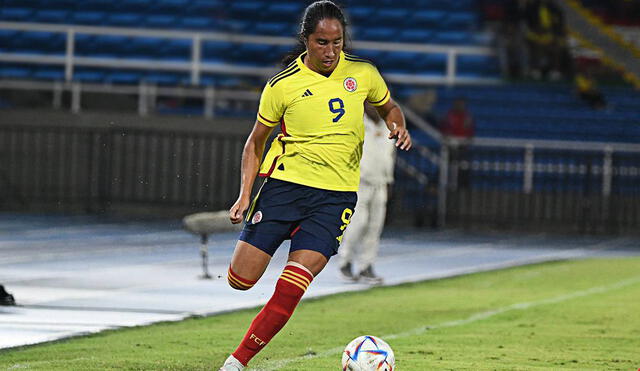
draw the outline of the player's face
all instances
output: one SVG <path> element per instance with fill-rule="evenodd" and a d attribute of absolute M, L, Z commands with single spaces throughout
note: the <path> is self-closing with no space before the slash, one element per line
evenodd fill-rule
<path fill-rule="evenodd" d="M 341 23 L 336 19 L 323 19 L 319 21 L 314 32 L 308 36 L 306 45 L 308 54 L 309 66 L 314 71 L 325 74 L 333 71 L 337 65 L 340 53 L 343 49 L 344 41 L 343 28 Z"/>

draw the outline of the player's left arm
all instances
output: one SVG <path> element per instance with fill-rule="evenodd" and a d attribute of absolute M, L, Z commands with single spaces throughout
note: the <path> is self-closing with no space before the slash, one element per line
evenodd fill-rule
<path fill-rule="evenodd" d="M 390 131 L 389 135 L 389 139 L 397 138 L 395 146 L 403 150 L 408 150 L 412 147 L 411 137 L 406 127 L 406 124 L 403 112 L 399 106 L 393 99 L 390 99 L 384 104 L 375 108 L 379 114 L 384 120 L 387 126 Z"/>

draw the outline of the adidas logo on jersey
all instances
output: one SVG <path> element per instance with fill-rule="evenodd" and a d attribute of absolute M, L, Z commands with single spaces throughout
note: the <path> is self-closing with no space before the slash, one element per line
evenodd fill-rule
<path fill-rule="evenodd" d="M 306 90 L 302 96 L 303 97 L 305 97 L 313 95 L 309 89 L 306 89 Z"/>

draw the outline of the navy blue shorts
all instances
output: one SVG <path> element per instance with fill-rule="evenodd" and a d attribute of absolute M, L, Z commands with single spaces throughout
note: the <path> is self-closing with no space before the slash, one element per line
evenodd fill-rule
<path fill-rule="evenodd" d="M 357 201 L 357 192 L 333 191 L 315 188 L 276 179 L 267 178 L 249 210 L 239 239 L 259 248 L 272 256 L 285 239 L 291 239 L 290 252 L 303 249 L 321 252 L 327 259 L 336 254 L 344 232 L 350 220 Z"/>

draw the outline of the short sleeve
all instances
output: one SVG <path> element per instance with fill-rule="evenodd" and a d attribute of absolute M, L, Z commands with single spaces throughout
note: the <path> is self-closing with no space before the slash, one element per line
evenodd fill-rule
<path fill-rule="evenodd" d="M 379 72 L 375 67 L 372 67 L 370 75 L 370 80 L 371 86 L 367 96 L 367 100 L 371 105 L 376 106 L 381 106 L 388 102 L 390 98 L 390 94 L 386 84 Z"/>
<path fill-rule="evenodd" d="M 282 93 L 279 88 L 274 88 L 267 83 L 261 95 L 259 107 L 257 116 L 257 120 L 268 127 L 273 127 L 277 125 L 282 117 L 285 105 Z"/>

